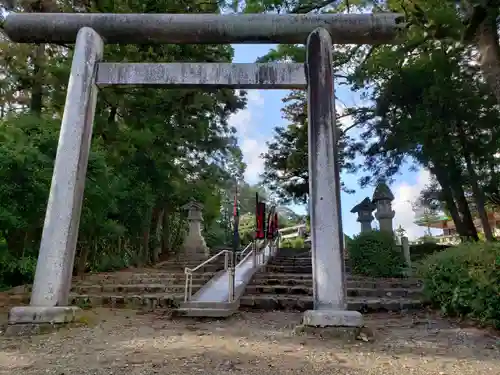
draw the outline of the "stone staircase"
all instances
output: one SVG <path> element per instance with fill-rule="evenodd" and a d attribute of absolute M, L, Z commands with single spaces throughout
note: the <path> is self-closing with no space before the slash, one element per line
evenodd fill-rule
<path fill-rule="evenodd" d="M 70 294 L 70 304 L 86 308 L 101 306 L 117 308 L 151 309 L 158 308 L 174 308 L 184 301 L 185 283 L 184 267 L 194 268 L 203 262 L 205 258 L 193 260 L 178 258 L 157 264 L 155 268 L 125 270 L 116 272 L 88 274 L 82 277 L 74 278 Z M 219 271 L 224 269 L 224 256 L 220 256 L 215 260 L 193 273 L 193 295 Z M 32 285 L 17 287 L 4 294 L 2 304 L 11 306 L 29 304 Z"/>
<path fill-rule="evenodd" d="M 240 301 L 240 308 L 264 310 L 296 310 L 301 311 L 313 309 L 313 286 L 311 256 L 308 250 L 301 251 L 285 249 L 280 249 L 279 253 L 260 272 L 256 273 L 246 288 L 245 292 Z M 397 311 L 421 308 L 423 304 L 422 291 L 422 286 L 419 280 L 413 279 L 385 279 L 354 276 L 349 274 L 350 268 L 347 264 L 347 285 L 348 305 L 349 309 L 365 312 L 388 311 Z"/>
<path fill-rule="evenodd" d="M 181 258 L 159 263 L 155 268 L 141 269 L 133 269 L 116 272 L 89 274 L 73 280 L 70 297 L 70 304 L 86 308 L 101 306 L 116 308 L 127 308 L 151 310 L 158 308 L 175 308 L 180 306 L 184 300 L 185 282 L 184 267 L 194 268 L 205 260 L 187 261 Z M 240 300 L 240 308 L 245 309 L 270 310 L 294 310 L 303 311 L 313 308 L 313 286 L 311 257 L 309 250 L 299 251 L 295 249 L 280 249 L 278 254 L 265 266 L 253 276 Z M 347 289 L 349 309 L 365 312 L 410 310 L 422 307 L 422 287 L 420 281 L 415 279 L 381 279 L 355 276 L 347 274 Z M 224 256 L 221 256 L 193 274 L 193 295 L 220 271 L 224 269 Z M 0 306 L 17 306 L 29 303 L 31 286 L 21 286 L 0 294 Z"/>
<path fill-rule="evenodd" d="M 144 272 L 120 272 L 111 274 L 107 277 L 103 277 L 103 274 L 90 275 L 73 284 L 70 304 L 85 307 L 92 307 L 96 306 L 138 308 L 152 310 L 158 307 L 163 308 L 174 308 L 184 301 L 185 283 L 185 267 L 194 268 L 206 260 L 205 258 L 187 260 L 180 258 L 159 263 L 154 269 L 149 269 Z M 219 257 L 196 271 L 193 276 L 193 286 L 192 293 L 195 293 L 219 271 L 224 269 L 224 255 Z"/>

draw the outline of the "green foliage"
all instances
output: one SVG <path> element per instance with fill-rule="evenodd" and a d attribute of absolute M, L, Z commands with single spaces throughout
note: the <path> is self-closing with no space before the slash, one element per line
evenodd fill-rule
<path fill-rule="evenodd" d="M 490 324 L 500 329 L 500 243 L 465 243 L 434 254 L 428 257 L 419 268 L 419 272 L 424 281 L 424 292 L 429 301 L 443 312 L 448 315 L 474 319 L 485 324 Z"/>
<path fill-rule="evenodd" d="M 204 231 L 203 235 L 207 246 L 211 248 L 219 246 L 228 242 L 228 237 L 227 233 L 224 228 L 216 223 L 214 223 L 211 227 Z"/>
<path fill-rule="evenodd" d="M 435 253 L 443 251 L 451 247 L 452 246 L 446 245 L 441 245 L 436 243 L 430 242 L 425 242 L 421 244 L 410 245 L 410 253 L 412 261 L 417 261 L 421 260 L 426 257 Z"/>
<path fill-rule="evenodd" d="M 36 266 L 36 259 L 32 256 L 25 256 L 17 257 L 10 253 L 8 251 L 6 243 L 0 237 L 0 290 L 7 288 L 13 285 L 19 285 L 33 282 L 34 273 Z"/>
<path fill-rule="evenodd" d="M 280 248 L 305 249 L 304 248 L 306 247 L 304 238 L 300 237 L 296 237 L 294 238 L 286 239 L 280 242 Z"/>
<path fill-rule="evenodd" d="M 357 274 L 374 277 L 397 277 L 402 275 L 402 271 L 405 266 L 401 248 L 396 246 L 392 234 L 382 231 L 369 231 L 371 232 L 362 233 L 355 237 L 347 244 L 347 248 L 353 272 Z"/>
<path fill-rule="evenodd" d="M 438 198 L 444 207 L 439 207 L 451 215 L 461 236 L 477 240 L 478 236 L 473 221 L 474 210 L 481 219 L 488 240 L 492 239 L 485 210 L 484 191 L 495 192 L 500 184 L 500 175 L 493 156 L 500 151 L 500 114 L 498 106 L 500 99 L 499 75 L 500 59 L 498 54 L 493 55 L 490 51 L 498 51 L 497 24 L 499 9 L 497 4 L 468 0 L 459 7 L 455 1 L 438 2 L 431 0 L 373 2 L 369 1 L 349 1 L 333 2 L 316 0 L 300 2 L 254 0 L 243 5 L 245 12 L 281 12 L 304 13 L 308 12 L 331 13 L 353 11 L 404 12 L 407 22 L 407 30 L 399 45 L 361 46 L 345 46 L 342 52 L 335 54 L 333 63 L 338 85 L 346 84 L 360 93 L 363 104 L 341 109 L 337 105 L 339 122 L 350 114 L 354 121 L 341 127 L 340 135 L 340 154 L 344 171 L 358 171 L 357 165 L 364 164 L 365 176 L 360 179 L 360 185 L 365 186 L 382 179 L 390 181 L 408 161 L 414 167 L 425 167 L 436 177 Z M 265 181 L 284 201 L 306 201 L 308 187 L 307 154 L 307 113 L 306 102 L 300 94 L 292 93 L 285 101 L 284 116 L 290 125 L 277 129 L 265 155 Z M 258 61 L 282 61 L 289 60 L 304 63 L 305 50 L 303 45 L 279 45 Z M 478 43 L 473 47 L 457 43 L 465 33 L 467 39 Z M 353 135 L 356 125 L 362 125 L 361 131 Z M 365 162 L 351 163 L 361 156 Z"/>
<path fill-rule="evenodd" d="M 190 89 L 180 90 L 133 88 L 109 88 L 100 90 L 96 110 L 74 272 L 104 271 L 149 264 L 178 250 L 186 230 L 186 213 L 179 208 L 192 199 L 204 204 L 205 233 L 210 244 L 222 242 L 226 223 L 221 215 L 225 197 L 232 197 L 230 181 L 243 175 L 245 168 L 234 130 L 228 123 L 229 116 L 246 106 L 245 93 L 227 89 L 209 90 Z M 12 43 L 5 38 L 0 42 L 2 83 L 0 94 L 0 237 L 3 248 L 0 259 L 0 283 L 12 285 L 31 281 L 41 237 L 71 62 L 72 48 L 46 44 L 35 48 L 31 45 Z M 171 62 L 176 61 L 208 61 L 231 62 L 234 50 L 229 45 L 158 45 L 154 46 L 106 45 L 104 53 L 107 61 Z M 219 13 L 218 4 L 195 0 L 184 3 L 171 0 L 148 0 L 140 2 L 107 1 L 97 3 L 92 1 L 77 11 L 132 13 L 156 12 L 179 13 Z M 70 2 L 53 3 L 53 11 L 74 11 Z M 30 3 L 20 4 L 16 11 L 33 11 Z"/>
<path fill-rule="evenodd" d="M 283 116 L 289 123 L 287 127 L 275 127 L 273 139 L 267 143 L 268 149 L 263 155 L 264 161 L 264 182 L 272 192 L 276 193 L 282 202 L 293 202 L 306 203 L 309 189 L 308 176 L 308 130 L 306 96 L 305 91 L 294 91 L 283 99 L 285 105 L 282 110 Z M 355 164 L 350 161 L 355 157 L 354 150 L 347 147 L 348 143 L 353 141 L 345 132 L 339 131 L 340 137 L 338 142 L 339 150 L 339 162 L 344 170 L 353 172 L 357 169 Z M 342 187 L 345 192 L 353 192 L 343 184 Z"/>
<path fill-rule="evenodd" d="M 435 245 L 437 244 L 437 240 L 434 236 L 430 235 L 425 235 L 421 237 L 420 236 L 419 240 L 423 241 L 424 244 L 428 244 Z"/>

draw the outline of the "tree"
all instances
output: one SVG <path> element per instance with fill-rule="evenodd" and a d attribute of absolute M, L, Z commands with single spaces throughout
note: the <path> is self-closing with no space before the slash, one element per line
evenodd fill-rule
<path fill-rule="evenodd" d="M 373 172 L 392 175 L 398 170 L 405 157 L 410 156 L 433 173 L 439 182 L 446 205 L 462 235 L 477 237 L 465 191 L 470 187 L 474 196 L 475 205 L 488 240 L 493 239 L 486 212 L 483 187 L 487 182 L 482 174 L 486 170 L 489 158 L 499 149 L 495 139 L 499 129 L 492 125 L 493 118 L 498 118 L 499 112 L 488 90 L 478 77 L 477 69 L 470 65 L 469 50 L 448 43 L 428 42 L 426 47 L 414 54 L 401 56 L 405 61 L 404 68 L 389 68 L 395 64 L 387 59 L 387 64 L 380 64 L 383 58 L 398 59 L 398 54 L 388 49 L 378 55 L 380 65 L 371 65 L 376 69 L 365 71 L 361 82 L 372 81 L 375 75 L 381 74 L 389 78 L 377 84 L 372 97 L 376 103 L 370 115 L 363 114 L 363 120 L 367 129 L 363 135 L 365 141 L 374 140 L 366 150 L 368 169 Z"/>
<path fill-rule="evenodd" d="M 452 2 L 438 3 L 430 0 L 376 3 L 375 10 L 388 10 L 406 13 L 409 22 L 406 37 L 399 46 L 349 46 L 336 51 L 335 60 L 336 76 L 341 84 L 346 81 L 354 90 L 362 91 L 365 100 L 374 104 L 348 110 L 355 118 L 355 125 L 363 126 L 362 142 L 349 140 L 343 148 L 347 153 L 349 162 L 357 152 L 364 156 L 367 175 L 359 182 L 363 185 L 371 184 L 381 178 L 389 179 L 397 173 L 405 161 L 413 162 L 415 167 L 424 166 L 432 172 L 441 187 L 442 198 L 461 235 L 478 239 L 471 211 L 476 211 L 482 222 L 487 240 L 493 239 L 486 212 L 485 190 L 491 192 L 498 183 L 498 172 L 493 155 L 498 151 L 498 107 L 499 98 L 490 94 L 496 93 L 492 77 L 498 63 L 496 28 L 493 33 L 485 28 L 495 17 L 490 16 L 497 11 L 498 4 L 491 4 L 490 15 L 483 17 L 479 28 L 470 25 L 464 30 L 462 23 L 464 12 Z M 292 163 L 296 160 L 290 155 L 303 156 L 307 149 L 303 142 L 305 129 L 300 133 L 295 125 L 278 132 L 266 156 L 266 181 L 288 199 L 304 198 L 307 191 L 307 171 L 304 164 Z M 373 5 L 373 2 L 335 2 L 314 0 L 309 2 L 277 2 L 255 1 L 247 4 L 246 11 L 310 12 L 342 12 Z M 303 47 L 290 45 L 278 47 L 259 60 L 291 60 L 303 63 Z M 457 44 L 467 30 L 472 30 L 483 59 L 477 60 L 476 48 Z M 490 48 L 487 52 L 484 38 L 489 33 Z M 490 57 L 490 65 L 483 64 L 486 54 Z M 305 109 L 294 118 L 305 118 Z M 301 178 L 290 179 L 292 174 Z M 481 71 L 475 63 L 480 62 Z"/>
<path fill-rule="evenodd" d="M 246 105 L 245 94 L 226 89 L 200 91 L 196 89 L 176 90 L 132 88 L 109 88 L 99 91 L 77 252 L 76 271 L 113 269 L 154 262 L 179 248 L 186 228 L 185 215 L 179 208 L 193 198 L 203 203 L 206 229 L 210 230 L 219 219 L 224 190 L 233 175 L 242 175 L 244 168 L 234 129 L 227 124 L 229 116 Z M 6 246 L 1 248 L 0 261 L 6 259 L 20 270 L 22 257 L 36 261 L 51 177 L 71 60 L 72 46 L 42 45 L 36 48 L 2 39 L 0 48 L 2 82 L 0 89 L 0 239 L 5 239 Z M 226 45 L 147 46 L 105 45 L 105 59 L 109 61 L 232 61 L 233 49 Z M 150 0 L 139 2 L 91 1 L 78 5 L 78 11 L 147 13 L 152 12 L 193 12 L 210 13 L 221 11 L 216 3 L 194 0 L 182 3 L 166 0 Z M 69 2 L 47 2 L 19 2 L 16 11 L 75 11 L 75 7 Z M 32 270 L 23 276 L 27 282 L 32 276 Z M 2 273 L 0 283 L 10 283 Z"/>
<path fill-rule="evenodd" d="M 282 202 L 288 202 L 292 201 L 306 204 L 309 187 L 308 172 L 308 136 L 307 107 L 305 91 L 294 91 L 282 100 L 286 106 L 282 109 L 283 117 L 291 123 L 285 128 L 275 127 L 273 140 L 267 143 L 268 149 L 262 156 L 264 160 L 264 182 L 271 191 L 277 194 Z M 336 128 L 340 135 L 339 144 L 339 161 L 343 169 L 353 173 L 357 168 L 352 161 L 355 155 L 356 147 L 347 147 L 348 143 L 353 143 L 353 139 L 349 137 L 344 129 Z M 343 184 L 342 189 L 347 192 L 353 192 Z"/>

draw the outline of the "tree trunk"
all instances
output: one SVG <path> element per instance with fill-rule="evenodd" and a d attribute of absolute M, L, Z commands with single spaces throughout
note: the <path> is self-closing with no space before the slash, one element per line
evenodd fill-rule
<path fill-rule="evenodd" d="M 448 180 L 447 181 L 453 193 L 454 199 L 456 201 L 458 209 L 461 215 L 467 237 L 476 241 L 479 239 L 475 225 L 472 217 L 467 199 L 466 199 L 464 190 L 462 185 L 464 180 L 456 161 L 451 155 L 447 160 L 446 167 Z"/>
<path fill-rule="evenodd" d="M 171 224 L 170 226 L 171 214 L 170 206 L 167 202 L 166 204 L 165 202 L 163 210 L 164 214 L 163 216 L 162 237 L 162 247 L 161 251 L 162 255 L 165 255 L 169 253 L 171 242 Z"/>
<path fill-rule="evenodd" d="M 148 260 L 154 264 L 158 262 L 158 257 L 160 245 L 160 242 L 158 237 L 159 227 L 161 227 L 161 218 L 163 214 L 162 208 L 157 204 L 154 208 L 152 212 L 151 223 L 150 228 L 154 230 L 154 242 L 153 246 L 149 248 Z"/>
<path fill-rule="evenodd" d="M 448 186 L 456 203 L 457 210 L 460 217 L 459 223 L 461 221 L 460 229 L 456 226 L 457 230 L 461 237 L 466 237 L 476 241 L 479 239 L 470 210 L 468 203 L 465 197 L 465 193 L 461 184 L 463 179 L 459 171 L 458 173 L 454 160 L 450 162 L 453 164 L 450 164 L 446 167 L 447 171 L 442 174 L 443 181 L 441 182 L 442 186 Z M 450 203 L 450 209 L 456 205 Z M 449 214 L 452 214 L 451 209 Z"/>
<path fill-rule="evenodd" d="M 30 111 L 40 117 L 42 111 L 43 103 L 43 88 L 44 74 L 43 63 L 45 55 L 45 44 L 40 44 L 35 47 L 33 59 L 33 80 L 31 97 L 30 106 Z"/>
<path fill-rule="evenodd" d="M 140 263 L 137 265 L 142 266 L 147 263 L 148 256 L 149 252 L 149 248 L 150 232 L 149 227 L 144 229 L 143 233 L 142 244 L 141 255 L 139 261 Z"/>
<path fill-rule="evenodd" d="M 460 237 L 467 237 L 468 233 L 461 218 L 457 207 L 453 198 L 453 194 L 449 186 L 445 187 L 447 188 L 442 188 L 443 193 L 443 197 L 445 201 L 446 205 L 452 219 L 455 224 L 455 228 Z"/>
<path fill-rule="evenodd" d="M 435 175 L 437 180 L 441 187 L 444 201 L 449 212 L 455 225 L 455 228 L 459 236 L 464 237 L 468 237 L 468 232 L 459 213 L 457 206 L 453 198 L 453 193 L 451 189 L 449 180 L 446 172 L 439 167 L 435 166 L 436 167 L 430 167 L 431 172 Z"/>
<path fill-rule="evenodd" d="M 185 221 L 180 213 L 176 213 L 178 219 L 176 227 L 172 230 L 173 234 L 171 237 L 171 241 L 170 245 L 172 249 L 174 249 L 182 246 L 183 244 L 185 234 L 186 234 L 184 230 L 186 222 Z"/>
<path fill-rule="evenodd" d="M 471 186 L 474 196 L 479 217 L 480 217 L 481 222 L 486 240 L 489 241 L 493 241 L 494 239 L 492 231 L 489 222 L 488 216 L 485 207 L 485 198 L 483 190 L 480 187 L 478 183 L 478 177 L 473 165 L 471 154 L 469 153 L 466 135 L 462 126 L 459 124 L 457 125 L 458 130 L 460 142 L 462 146 L 464 157 L 466 164 L 467 171 L 469 175 Z"/>
<path fill-rule="evenodd" d="M 479 217 L 480 218 L 486 241 L 494 241 L 494 237 L 489 221 L 488 215 L 485 208 L 485 199 L 484 194 L 477 182 L 477 175 L 471 175 L 471 182 L 473 193 L 475 197 L 476 205 Z"/>
<path fill-rule="evenodd" d="M 140 266 L 141 266 L 148 262 L 149 258 L 149 247 L 151 227 L 153 211 L 153 207 L 148 207 L 146 212 L 143 229 L 141 256 L 140 257 Z"/>
<path fill-rule="evenodd" d="M 11 229 L 5 234 L 5 238 L 7 245 L 9 253 L 17 257 L 21 257 L 24 251 L 25 236 L 26 234 L 24 230 L 20 229 Z"/>
<path fill-rule="evenodd" d="M 481 69 L 486 81 L 497 100 L 500 104 L 500 47 L 498 43 L 497 25 L 498 9 L 488 7 L 488 15 L 479 26 L 476 33 L 476 41 L 480 56 L 480 62 Z"/>
<path fill-rule="evenodd" d="M 496 162 L 494 158 L 490 158 L 488 162 L 488 167 L 490 176 L 489 187 L 490 192 L 494 192 L 498 191 L 500 184 L 499 178 L 499 174 L 496 169 Z"/>
<path fill-rule="evenodd" d="M 84 274 L 86 269 L 87 262 L 88 256 L 90 252 L 90 246 L 89 245 L 80 247 L 79 258 L 78 256 L 75 272 L 76 272 L 76 276 L 80 276 Z"/>
<path fill-rule="evenodd" d="M 459 183 L 451 185 L 451 188 L 454 194 L 457 205 L 460 213 L 461 213 L 465 228 L 467 233 L 467 237 L 468 237 L 476 241 L 480 240 L 479 239 L 475 225 L 470 210 L 462 185 L 461 186 Z"/>

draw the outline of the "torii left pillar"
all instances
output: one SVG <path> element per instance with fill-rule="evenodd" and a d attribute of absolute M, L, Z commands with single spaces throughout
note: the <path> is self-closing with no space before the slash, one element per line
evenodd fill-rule
<path fill-rule="evenodd" d="M 52 326 L 70 322 L 75 320 L 80 309 L 68 304 L 81 211 L 97 96 L 97 87 L 95 83 L 96 66 L 103 54 L 103 40 L 92 28 L 83 27 L 77 35 L 57 151 L 40 248 L 30 305 L 11 308 L 6 335 L 17 335 L 35 333 L 45 329 L 47 325 Z"/>

